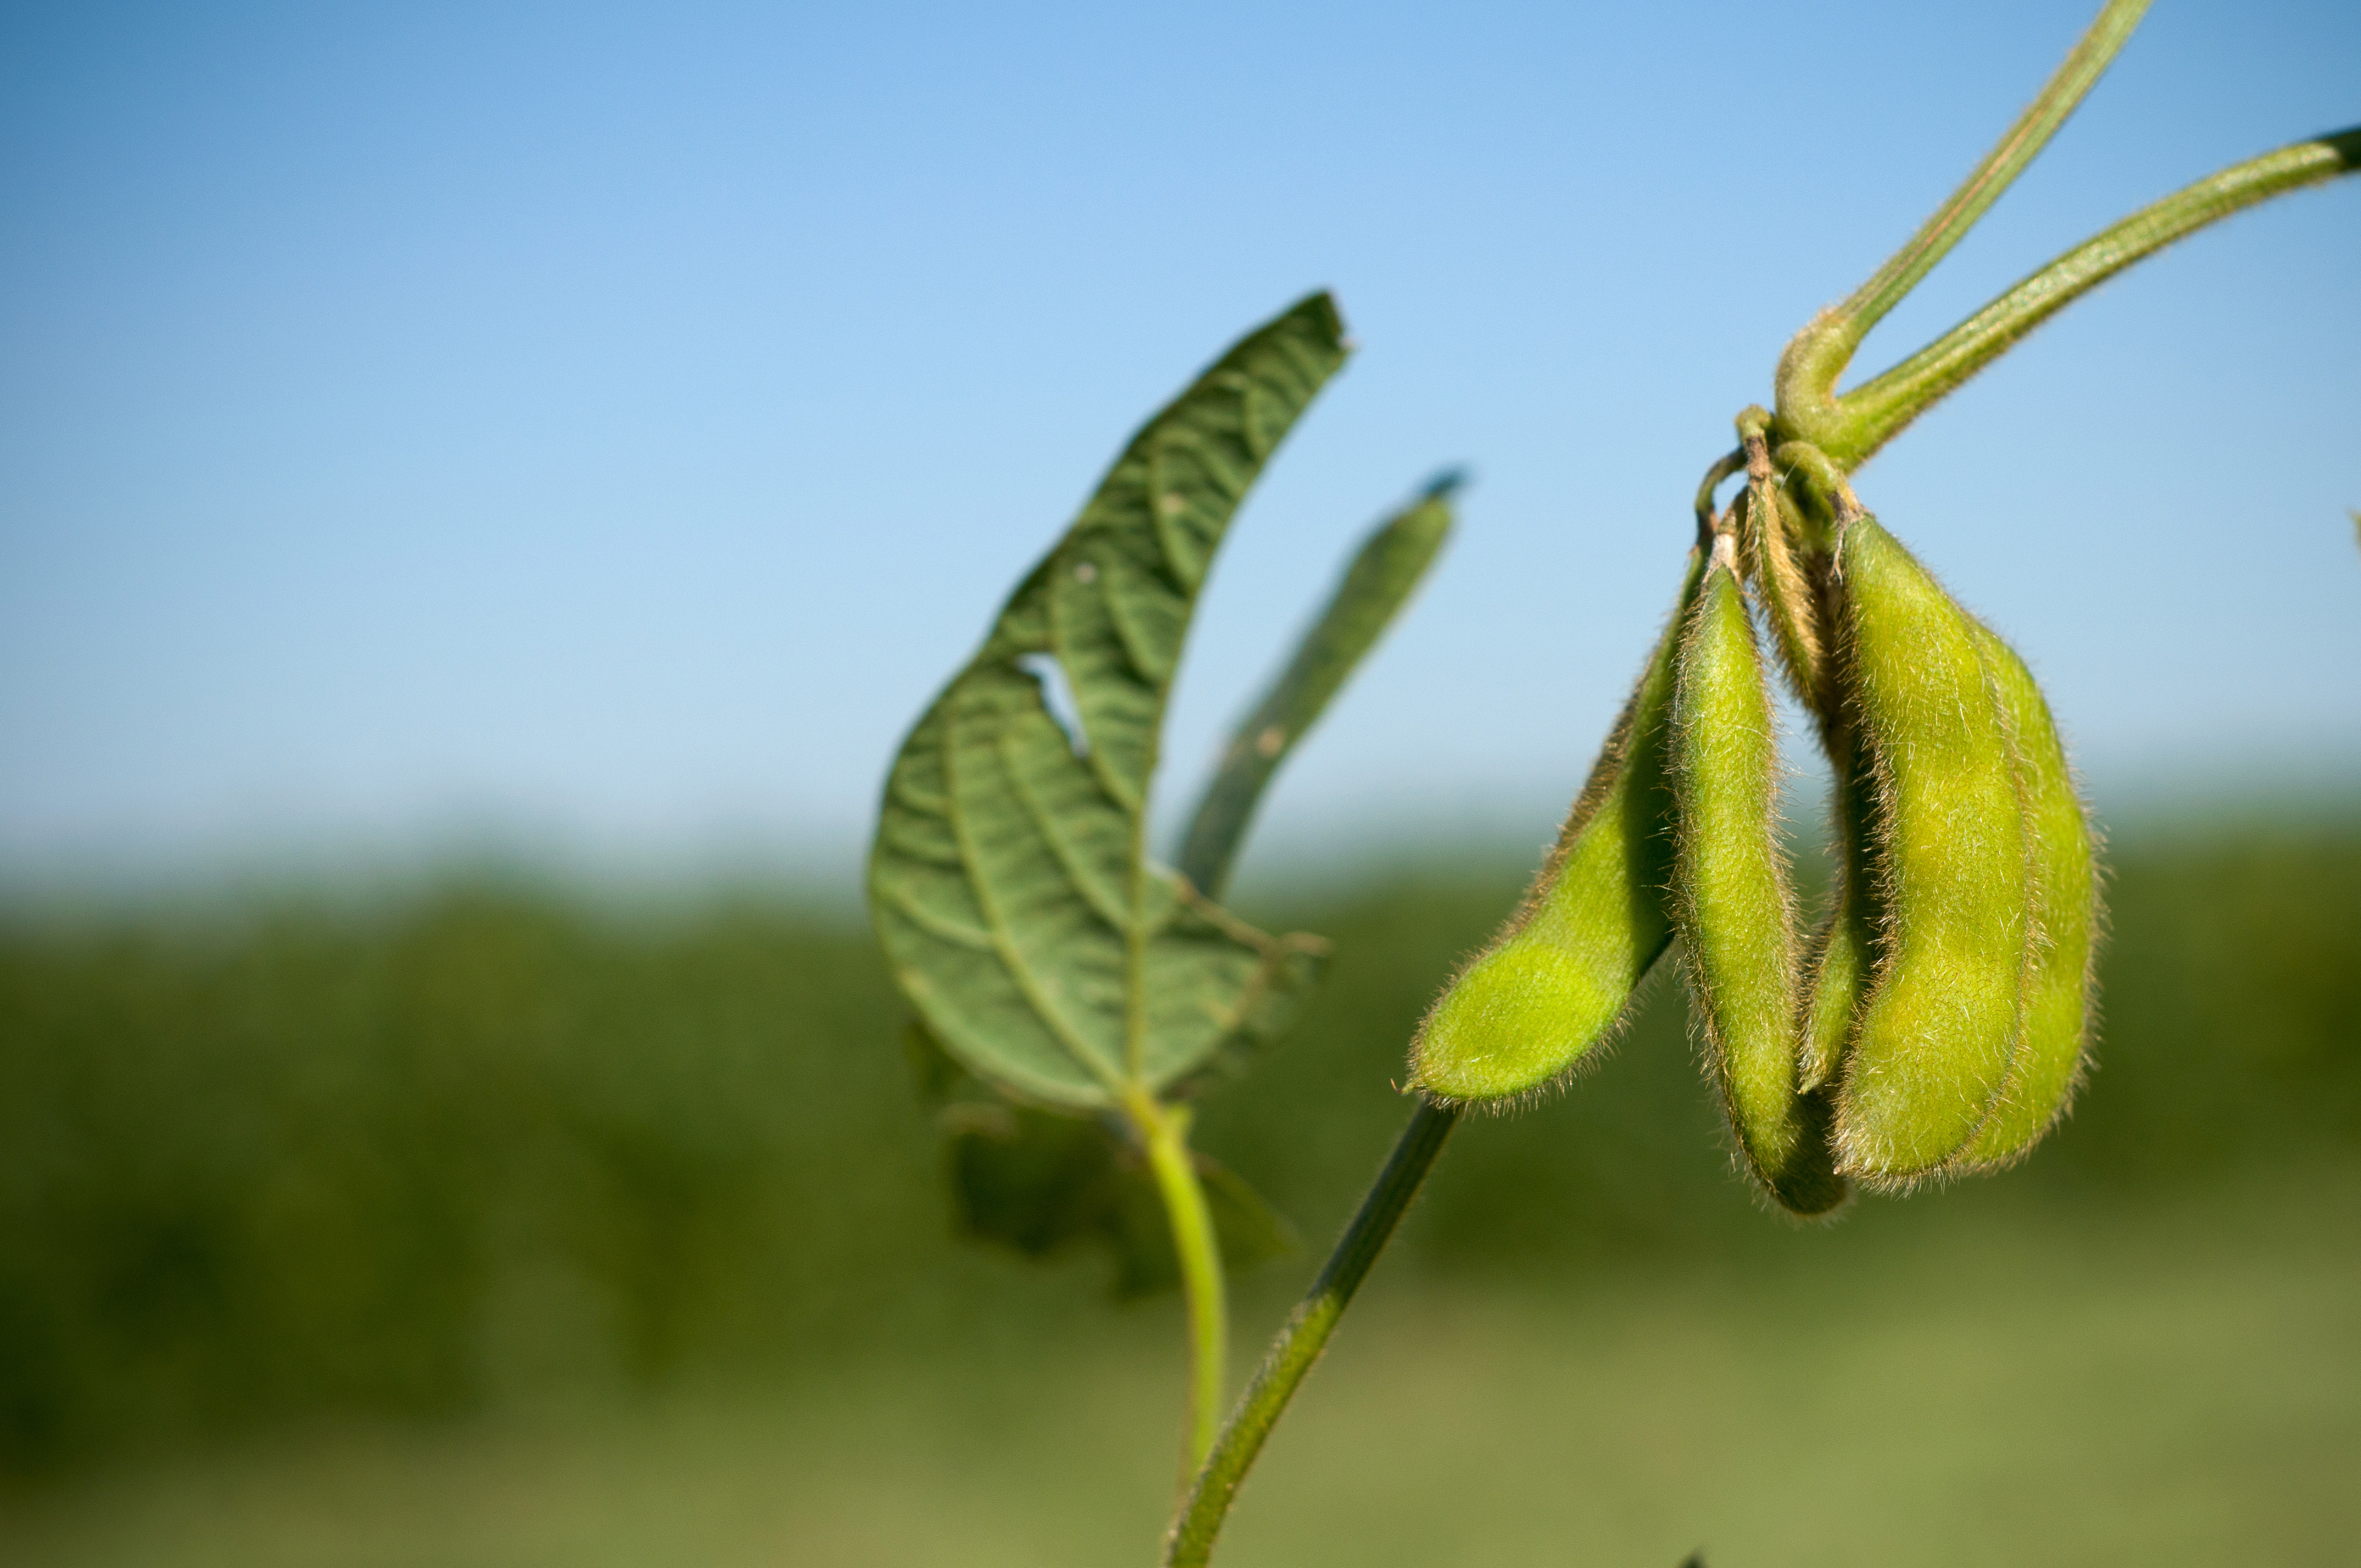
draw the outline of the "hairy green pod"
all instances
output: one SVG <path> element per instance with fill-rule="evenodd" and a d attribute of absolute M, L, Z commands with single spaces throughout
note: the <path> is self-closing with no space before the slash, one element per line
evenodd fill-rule
<path fill-rule="evenodd" d="M 1673 620 L 1664 632 L 1527 898 L 1487 949 L 1465 969 L 1429 1012 L 1411 1048 L 1412 1085 L 1439 1099 L 1455 1102 L 1496 1101 L 1534 1091 L 1575 1067 L 1612 1030 L 1637 986 L 1669 944 L 1672 927 L 1664 892 L 1671 878 L 1673 850 L 1665 749 L 1679 633 L 1702 576 L 1704 553 L 1693 550 Z"/>
<path fill-rule="evenodd" d="M 1861 1003 L 1875 970 L 1877 934 L 1882 923 L 1875 863 L 1876 785 L 1866 751 L 1854 741 L 1850 723 L 1841 713 L 1823 727 L 1822 737 L 1835 776 L 1830 806 L 1838 863 L 1828 915 L 1812 947 L 1802 1022 L 1800 1088 L 1808 1092 L 1837 1082 Z"/>
<path fill-rule="evenodd" d="M 1738 580 L 1733 536 L 1719 533 L 1681 643 L 1669 743 L 1677 823 L 1674 915 L 1684 945 L 1693 1000 L 1739 1150 L 1755 1180 L 1782 1205 L 1799 1214 L 1821 1214 L 1842 1203 L 1850 1188 L 1831 1164 L 1828 1097 L 1799 1095 L 1795 911 L 1776 814 L 1778 761 L 1774 721 L 1755 634 Z"/>
<path fill-rule="evenodd" d="M 1790 688 L 1815 716 L 1834 775 L 1831 817 L 1839 864 L 1828 911 L 1810 947 L 1800 1029 L 1799 1089 L 1808 1094 L 1834 1083 L 1875 962 L 1877 905 L 1872 862 L 1873 783 L 1837 696 L 1842 641 L 1834 633 L 1827 554 L 1814 550 L 1792 501 L 1775 480 L 1763 433 L 1741 416 L 1748 485 L 1732 506 L 1743 569 L 1773 631 Z"/>
<path fill-rule="evenodd" d="M 2093 834 L 2048 707 L 2031 673 L 2005 641 L 1979 623 L 1971 623 L 2013 740 L 2030 850 L 2031 899 L 2036 928 L 2017 1043 L 2004 1085 L 1989 1117 L 1965 1152 L 1965 1164 L 1980 1169 L 2006 1165 L 2028 1150 L 2062 1117 L 2083 1076 L 2094 992 L 2093 965 L 2099 925 L 2098 872 Z"/>
<path fill-rule="evenodd" d="M 2025 816 L 2008 737 L 1970 617 L 1874 518 L 1859 514 L 1844 522 L 1836 554 L 1848 700 L 1874 771 L 1883 929 L 1876 970 L 1846 1058 L 1836 1120 L 1839 1168 L 1857 1179 L 1895 1184 L 1938 1172 L 1960 1159 L 1982 1125 L 2007 1074 L 2015 1042 L 2031 926 Z"/>

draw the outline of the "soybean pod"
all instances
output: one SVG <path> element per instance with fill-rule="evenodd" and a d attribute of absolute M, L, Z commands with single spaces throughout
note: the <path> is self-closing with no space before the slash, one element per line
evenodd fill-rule
<path fill-rule="evenodd" d="M 2011 737 L 2030 850 L 2031 905 L 2036 928 L 2016 1046 L 2005 1080 L 1988 1118 L 1964 1154 L 1965 1164 L 1982 1169 L 2005 1165 L 2025 1153 L 2062 1116 L 2081 1080 L 2090 1030 L 2099 906 L 2095 839 L 2048 705 L 2029 671 L 2006 642 L 1980 623 L 1971 623 Z"/>
<path fill-rule="evenodd" d="M 1883 928 L 1876 968 L 1845 1058 L 1836 1125 L 1839 1169 L 1859 1179 L 1892 1186 L 1939 1172 L 1960 1159 L 1984 1123 L 2012 1064 L 2031 929 L 2026 819 L 2006 729 L 1971 620 L 1905 548 L 1869 516 L 1850 508 L 1840 521 L 1835 565 L 1847 701 L 1872 771 Z"/>
<path fill-rule="evenodd" d="M 1749 485 L 1734 505 L 1742 562 L 1775 639 L 1791 688 L 1814 716 L 1833 773 L 1831 840 L 1839 861 L 1828 913 L 1810 946 L 1801 1016 L 1799 1088 L 1807 1093 L 1833 1084 L 1875 960 L 1877 906 L 1872 864 L 1873 781 L 1840 701 L 1842 639 L 1834 634 L 1827 554 L 1807 545 L 1808 532 L 1774 476 L 1759 410 L 1749 410 L 1739 421 Z"/>
<path fill-rule="evenodd" d="M 1828 1095 L 1799 1095 L 1795 917 L 1776 812 L 1778 759 L 1774 721 L 1760 652 L 1739 581 L 1733 535 L 1719 533 L 1681 647 L 1670 731 L 1677 827 L 1674 915 L 1686 958 L 1693 1003 L 1740 1154 L 1755 1180 L 1779 1203 L 1800 1215 L 1822 1214 L 1842 1203 L 1850 1190 L 1830 1161 Z"/>
<path fill-rule="evenodd" d="M 1764 439 L 1759 431 L 1745 431 L 1743 442 L 1749 483 L 1732 506 L 1743 570 L 1763 609 L 1790 685 L 1799 699 L 1816 713 L 1826 712 L 1829 705 L 1825 600 L 1817 569 L 1826 559 L 1806 550 L 1794 509 L 1775 481 Z"/>
<path fill-rule="evenodd" d="M 1808 1092 L 1835 1083 L 1840 1072 L 1861 1002 L 1875 968 L 1880 916 L 1875 856 L 1876 787 L 1872 768 L 1863 749 L 1855 742 L 1850 720 L 1840 712 L 1823 725 L 1822 739 L 1834 775 L 1831 801 L 1832 838 L 1838 859 L 1828 913 L 1811 949 L 1802 1021 L 1800 1086 Z"/>
<path fill-rule="evenodd" d="M 1495 1101 L 1527 1093 L 1575 1069 L 1610 1034 L 1640 982 L 1670 943 L 1671 928 L 1664 891 L 1671 878 L 1673 852 L 1665 749 L 1679 634 L 1703 575 L 1704 552 L 1693 549 L 1675 610 L 1526 898 L 1488 947 L 1460 973 L 1427 1014 L 1411 1050 L 1413 1086 L 1449 1102 Z"/>

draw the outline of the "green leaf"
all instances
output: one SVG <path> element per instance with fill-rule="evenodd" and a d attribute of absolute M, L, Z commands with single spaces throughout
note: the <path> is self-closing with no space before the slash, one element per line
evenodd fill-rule
<path fill-rule="evenodd" d="M 1042 1258 L 1106 1232 L 1115 1200 L 1115 1143 L 1098 1122 L 1003 1103 L 969 1102 L 952 1106 L 942 1114 L 958 1226 L 964 1234 L 1005 1245 L 1028 1257 Z"/>
<path fill-rule="evenodd" d="M 969 1102 L 952 1106 L 943 1113 L 958 1223 L 961 1233 L 1038 1260 L 1091 1245 L 1104 1250 L 1115 1262 L 1111 1293 L 1126 1299 L 1169 1290 L 1180 1283 L 1169 1220 L 1144 1158 L 1118 1124 L 1106 1118 L 1084 1119 L 1014 1104 Z M 1200 1153 L 1191 1158 L 1206 1193 L 1225 1264 L 1235 1270 L 1293 1252 L 1299 1246 L 1293 1230 L 1235 1174 Z"/>
<path fill-rule="evenodd" d="M 1234 734 L 1191 820 L 1178 862 L 1181 872 L 1211 896 L 1221 896 L 1233 861 L 1268 783 L 1400 612 L 1439 553 L 1454 524 L 1450 499 L 1464 477 L 1455 469 L 1436 476 L 1417 499 L 1382 521 L 1365 538 L 1321 614 L 1300 640 L 1290 657 Z"/>
<path fill-rule="evenodd" d="M 1345 356 L 1341 321 L 1325 293 L 1311 296 L 1243 340 L 1135 436 L 1067 534 L 1016 590 L 975 659 L 939 694 L 906 740 L 888 779 L 869 872 L 872 916 L 897 981 L 936 1037 L 965 1068 L 1024 1097 L 1082 1110 L 1172 1092 L 1228 1045 L 1273 1034 L 1312 981 L 1322 945 L 1311 938 L 1272 938 L 1238 920 L 1143 854 L 1145 817 L 1165 703 L 1197 595 L 1231 518 L 1272 451 Z M 1071 735 L 1045 700 L 1044 677 L 1062 676 L 1076 718 Z"/>

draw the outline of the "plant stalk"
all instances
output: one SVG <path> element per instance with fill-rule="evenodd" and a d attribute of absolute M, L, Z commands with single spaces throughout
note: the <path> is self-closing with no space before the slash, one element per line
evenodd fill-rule
<path fill-rule="evenodd" d="M 1835 386 L 1866 334 L 1953 247 L 2054 135 L 2124 45 L 2147 8 L 2148 0 L 2109 0 L 2043 89 L 1970 175 L 1905 245 L 1844 302 L 1822 313 L 1789 344 L 1775 377 L 1779 438 L 1806 440 L 1827 448 L 1836 410 Z"/>
<path fill-rule="evenodd" d="M 1838 416 L 1829 437 L 1817 444 L 1842 468 L 1855 468 L 1908 423 L 2067 304 L 2140 259 L 2213 223 L 2276 196 L 2361 170 L 2361 126 L 2281 148 L 2223 170 L 2153 203 L 2053 260 L 2002 294 L 1932 344 L 1838 400 Z"/>
<path fill-rule="evenodd" d="M 1714 501 L 1715 491 L 1723 481 L 1746 470 L 1746 456 L 1743 449 L 1734 449 L 1719 459 L 1709 467 L 1697 490 L 1694 503 L 1699 543 L 1709 547 L 1716 514 Z"/>
<path fill-rule="evenodd" d="M 1323 1351 L 1346 1307 L 1408 1209 L 1459 1115 L 1457 1109 L 1422 1100 L 1372 1187 L 1314 1283 L 1279 1333 L 1220 1436 L 1167 1537 L 1166 1568 L 1203 1568 L 1235 1495 L 1279 1418 Z"/>
<path fill-rule="evenodd" d="M 1191 820 L 1176 868 L 1206 897 L 1221 897 L 1259 798 L 1288 755 L 1383 634 L 1430 567 L 1453 526 L 1449 499 L 1463 479 L 1455 470 L 1433 479 L 1416 499 L 1381 523 L 1365 539 L 1330 599 L 1257 707 L 1236 731 Z M 1180 1482 L 1184 1487 L 1203 1464 L 1220 1429 L 1226 1387 L 1227 1302 L 1217 1233 L 1187 1142 L 1189 1110 L 1140 1095 L 1126 1108 L 1149 1161 L 1169 1221 L 1185 1299 L 1190 1348 L 1190 1403 Z"/>
<path fill-rule="evenodd" d="M 1185 1426 L 1180 1475 L 1183 1486 L 1203 1464 L 1218 1432 L 1224 1406 L 1228 1339 L 1227 1303 L 1217 1232 L 1186 1140 L 1191 1112 L 1186 1105 L 1162 1106 L 1144 1095 L 1128 1109 L 1139 1133 L 1169 1219 L 1185 1304 L 1190 1350 L 1190 1402 Z"/>

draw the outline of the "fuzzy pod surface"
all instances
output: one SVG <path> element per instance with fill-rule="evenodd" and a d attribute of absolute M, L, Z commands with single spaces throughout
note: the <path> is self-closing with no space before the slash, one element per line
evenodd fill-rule
<path fill-rule="evenodd" d="M 2032 923 L 2025 813 L 2009 739 L 1971 618 L 1875 518 L 1861 514 L 1844 524 L 1837 553 L 1846 696 L 1873 770 L 1883 927 L 1877 965 L 1846 1056 L 1836 1124 L 1840 1169 L 1858 1179 L 1899 1186 L 1957 1163 L 1982 1126 L 2007 1075 L 2015 1043 Z"/>
<path fill-rule="evenodd" d="M 1738 580 L 1732 535 L 1720 533 L 1681 642 L 1671 729 L 1676 828 L 1675 922 L 1684 945 L 1694 1004 L 1738 1148 L 1753 1179 L 1781 1205 L 1801 1215 L 1822 1214 L 1843 1202 L 1850 1187 L 1832 1167 L 1828 1096 L 1799 1094 L 1795 909 L 1776 813 L 1779 766 L 1775 724 L 1760 651 Z"/>
<path fill-rule="evenodd" d="M 1665 897 L 1674 853 L 1666 747 L 1679 635 L 1703 576 L 1704 553 L 1693 550 L 1675 612 L 1525 900 L 1488 948 L 1459 974 L 1425 1017 L 1411 1049 L 1412 1085 L 1450 1102 L 1496 1101 L 1525 1094 L 1568 1072 L 1609 1035 L 1640 982 L 1669 944 L 1672 927 Z"/>
<path fill-rule="evenodd" d="M 1799 1084 L 1807 1092 L 1837 1082 L 1861 1003 L 1875 969 L 1881 916 L 1875 861 L 1876 784 L 1869 758 L 1853 738 L 1850 722 L 1841 716 L 1823 728 L 1823 740 L 1837 779 L 1830 806 L 1838 863 L 1828 914 L 1812 946 L 1803 1009 Z"/>
<path fill-rule="evenodd" d="M 1977 1168 L 2004 1165 L 2025 1154 L 2061 1118 L 2081 1080 L 2091 1030 L 2099 914 L 2098 871 L 2094 837 L 2048 704 L 2028 668 L 2005 641 L 1979 623 L 1971 623 L 2013 740 L 2030 850 L 2031 900 L 2036 927 L 2015 1051 L 1993 1112 L 1965 1152 L 1965 1163 Z"/>

